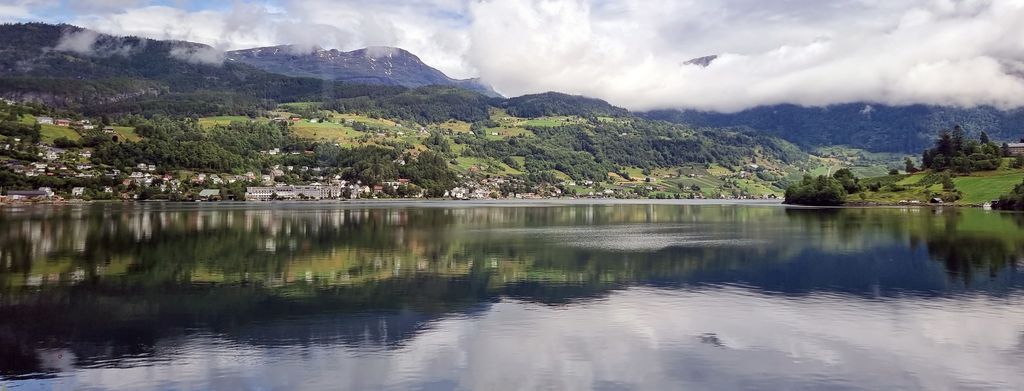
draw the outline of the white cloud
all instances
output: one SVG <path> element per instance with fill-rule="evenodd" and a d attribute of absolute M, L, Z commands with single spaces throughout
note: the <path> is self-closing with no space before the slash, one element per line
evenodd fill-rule
<path fill-rule="evenodd" d="M 72 9 L 78 12 L 106 12 L 137 7 L 149 1 L 137 0 L 75 0 L 68 2 L 68 6 Z"/>
<path fill-rule="evenodd" d="M 1024 81 L 1012 71 L 1024 61 L 1024 47 L 1017 37 L 1024 36 L 1024 3 L 1018 0 L 909 2 L 837 1 L 798 1 L 777 5 L 741 0 L 720 1 L 712 5 L 685 2 L 612 0 L 615 10 L 607 10 L 582 1 L 533 0 L 525 2 L 482 2 L 473 7 L 471 62 L 501 91 L 513 95 L 555 90 L 600 97 L 634 109 L 685 107 L 729 111 L 765 104 L 784 103 L 815 105 L 861 101 L 873 101 L 895 104 L 920 103 L 1014 107 L 1024 104 Z M 682 65 L 688 58 L 720 53 L 720 58 L 706 68 Z"/>
<path fill-rule="evenodd" d="M 172 48 L 169 53 L 170 56 L 190 63 L 198 64 L 221 65 L 226 57 L 224 52 L 208 46 L 178 46 Z"/>
<path fill-rule="evenodd" d="M 1004 108 L 1024 106 L 1024 22 L 1024 0 L 793 0 L 782 2 L 751 0 L 687 1 L 663 0 L 469 0 L 361 1 L 295 0 L 278 3 L 236 2 L 231 7 L 193 11 L 167 6 L 140 6 L 117 12 L 80 13 L 72 22 L 106 32 L 198 41 L 223 50 L 288 43 L 350 50 L 366 46 L 399 46 L 420 56 L 424 61 L 457 78 L 479 76 L 507 96 L 554 90 L 597 97 L 632 109 L 685 108 L 731 111 L 758 105 L 782 103 L 817 105 L 862 101 L 895 104 L 993 105 Z M 707 68 L 684 65 L 685 60 L 716 53 L 721 56 Z M 100 0 L 105 3 L 133 0 Z"/>
<path fill-rule="evenodd" d="M 100 34 L 90 30 L 84 30 L 82 31 L 63 35 L 54 49 L 61 51 L 66 51 L 81 54 L 91 55 L 93 52 L 93 48 Z"/>
<path fill-rule="evenodd" d="M 260 30 L 254 27 L 250 29 L 242 29 L 237 21 L 248 15 L 251 25 L 259 25 L 260 18 L 266 18 L 265 14 L 251 13 L 245 8 L 234 8 L 232 13 L 217 11 L 196 11 L 192 12 L 168 6 L 149 6 L 122 11 L 118 13 L 86 15 L 71 21 L 71 23 L 106 33 L 135 35 L 158 39 L 170 39 L 203 43 L 220 48 L 248 47 L 266 44 L 273 41 L 273 32 Z"/>
<path fill-rule="evenodd" d="M 853 384 L 865 389 L 1005 389 L 1024 382 L 1020 352 L 1024 313 L 1019 305 L 1022 298 L 960 297 L 955 301 L 911 296 L 881 300 L 836 294 L 812 294 L 798 299 L 735 288 L 711 288 L 676 291 L 635 288 L 613 293 L 607 298 L 557 307 L 504 300 L 473 316 L 450 316 L 421 326 L 414 337 L 397 345 L 379 346 L 370 341 L 355 348 L 332 340 L 327 332 L 308 343 L 256 346 L 217 336 L 190 336 L 189 341 L 167 340 L 159 344 L 172 359 L 135 367 L 99 368 L 69 372 L 67 381 L 88 389 L 216 388 L 235 389 L 257 384 L 269 389 L 534 389 L 583 390 L 601 388 L 669 390 L 682 389 L 792 389 L 840 387 Z M 386 317 L 376 323 L 386 325 Z"/>
<path fill-rule="evenodd" d="M 136 7 L 113 13 L 81 14 L 69 22 L 107 33 L 137 35 L 160 39 L 174 39 L 204 43 L 221 50 L 239 49 L 282 44 L 294 44 L 301 48 L 323 47 L 350 50 L 371 46 L 395 46 L 411 51 L 430 64 L 457 78 L 476 76 L 476 70 L 465 62 L 463 56 L 468 47 L 468 32 L 463 17 L 466 13 L 466 0 L 415 1 L 411 2 L 384 1 L 371 3 L 355 0 L 334 1 L 324 0 L 289 1 L 277 6 L 260 3 L 237 2 L 227 9 L 211 9 L 195 11 L 160 5 Z"/>
<path fill-rule="evenodd" d="M 119 37 L 107 39 L 100 39 L 101 37 L 97 32 L 90 30 L 81 30 L 81 31 L 66 33 L 62 35 L 57 44 L 53 49 L 59 51 L 66 51 L 91 56 L 105 57 L 115 55 L 125 56 L 129 55 L 134 47 L 132 44 Z"/>

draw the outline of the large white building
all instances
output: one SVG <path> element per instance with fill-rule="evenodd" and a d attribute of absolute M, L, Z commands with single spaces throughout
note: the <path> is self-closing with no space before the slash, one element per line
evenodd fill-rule
<path fill-rule="evenodd" d="M 341 196 L 342 186 L 308 185 L 280 185 L 282 186 L 264 187 L 248 187 L 246 193 L 245 197 L 247 201 L 267 201 L 275 199 L 283 200 L 302 199 L 336 199 Z"/>
<path fill-rule="evenodd" d="M 1012 156 L 1024 156 L 1024 142 L 1020 143 L 1008 143 L 1007 145 L 1009 154 Z"/>

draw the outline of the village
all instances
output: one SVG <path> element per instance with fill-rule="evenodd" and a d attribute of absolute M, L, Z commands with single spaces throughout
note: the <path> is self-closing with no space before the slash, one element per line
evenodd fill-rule
<path fill-rule="evenodd" d="M 456 177 L 455 182 L 429 192 L 401 175 L 377 177 L 371 181 L 353 179 L 352 168 L 302 159 L 314 153 L 310 148 L 287 148 L 283 145 L 256 150 L 260 163 L 225 172 L 160 165 L 160 161 L 136 159 L 129 164 L 107 160 L 94 140 L 117 143 L 134 143 L 143 139 L 129 121 L 111 121 L 107 118 L 64 118 L 54 115 L 23 116 L 22 123 L 32 123 L 44 136 L 12 136 L 0 141 L 0 168 L 13 175 L 0 190 L 0 203 L 54 202 L 143 201 L 209 202 L 216 201 L 292 201 L 421 198 L 465 200 L 478 199 L 609 198 L 710 198 L 733 199 L 778 197 L 771 190 L 754 184 L 758 173 L 765 169 L 755 164 L 713 173 L 709 170 L 693 169 L 661 170 L 654 174 L 637 168 L 632 172 L 609 173 L 608 181 L 574 180 L 565 175 L 534 182 L 508 164 L 522 165 L 509 156 L 508 163 L 453 154 L 446 158 Z M 290 114 L 267 117 L 271 122 L 286 124 L 292 133 L 303 134 L 304 130 L 330 120 L 353 128 L 359 137 L 378 137 L 371 142 L 390 144 L 409 131 L 419 137 L 432 137 L 425 127 L 404 126 L 395 122 L 385 135 L 379 128 L 348 118 L 323 118 Z M 220 126 L 217 118 L 197 120 L 200 126 Z M 340 148 L 346 145 L 334 139 L 332 145 Z M 393 164 L 404 166 L 404 158 L 398 158 Z M 222 121 L 245 122 L 232 117 Z"/>
<path fill-rule="evenodd" d="M 275 166 L 265 174 L 249 172 L 240 175 L 196 173 L 160 173 L 154 165 L 140 164 L 132 172 L 124 172 L 118 169 L 97 167 L 89 163 L 69 164 L 62 159 L 69 153 L 50 148 L 45 153 L 48 161 L 30 164 L 10 163 L 8 167 L 15 173 L 28 177 L 43 176 L 89 179 L 93 183 L 102 183 L 102 186 L 74 186 L 66 193 L 61 193 L 48 186 L 31 189 L 4 189 L 0 202 L 48 202 L 113 200 L 132 201 L 271 201 L 298 200 L 346 200 L 392 198 L 423 198 L 426 193 L 403 178 L 384 181 L 380 184 L 369 184 L 341 179 L 340 175 L 311 175 L 312 182 L 301 184 L 278 181 L 290 172 L 306 172 L 319 173 L 327 170 L 320 167 Z M 551 186 L 520 193 L 507 193 L 509 186 L 518 181 L 513 178 L 485 178 L 477 180 L 465 178 L 463 182 L 445 193 L 444 199 L 544 198 L 561 196 L 561 190 Z M 610 192 L 601 194 L 610 196 L 615 194 Z"/>
<path fill-rule="evenodd" d="M 273 165 L 264 173 L 225 174 L 182 172 L 164 172 L 154 165 L 141 163 L 128 172 L 91 163 L 92 152 L 85 150 L 69 150 L 41 145 L 39 153 L 40 162 L 5 161 L 6 168 L 15 174 L 27 177 L 51 177 L 91 184 L 71 187 L 69 192 L 62 193 L 50 187 L 3 189 L 0 202 L 12 203 L 29 202 L 72 202 L 112 200 L 131 201 L 225 201 L 345 200 L 396 198 L 425 198 L 425 192 L 403 177 L 372 184 L 342 179 L 335 168 Z M 501 177 L 472 178 L 460 175 L 460 184 L 444 193 L 444 198 L 461 200 L 509 198 L 520 199 L 535 199 L 563 196 L 562 188 L 554 186 L 541 186 L 528 190 L 521 179 Z M 606 190 L 589 195 L 609 197 L 615 196 L 617 192 Z M 280 151 L 266 151 L 273 155 Z"/>
<path fill-rule="evenodd" d="M 80 148 L 67 149 L 44 145 L 36 145 L 37 161 L 30 162 L 11 159 L 3 161 L 2 165 L 16 175 L 32 178 L 59 180 L 82 184 L 63 192 L 49 186 L 33 188 L 4 188 L 0 194 L 0 203 L 116 201 L 189 201 L 204 202 L 227 201 L 310 201 L 409 198 L 414 199 L 426 198 L 425 191 L 405 178 L 394 178 L 373 184 L 343 179 L 337 167 L 321 167 L 273 165 L 263 172 L 249 171 L 241 174 L 180 171 L 166 171 L 153 164 L 140 163 L 130 170 L 123 170 L 93 162 L 91 150 Z M 456 200 L 574 198 L 637 198 L 637 190 L 654 190 L 650 183 L 621 188 L 605 188 L 593 181 L 564 181 L 556 185 L 543 184 L 531 186 L 519 177 L 458 174 L 458 185 L 446 191 L 442 198 Z M 271 156 L 285 153 L 276 149 L 261 152 Z M 17 144 L 0 144 L 3 150 L 19 148 Z M 702 194 L 696 193 L 686 198 L 705 198 Z M 720 198 L 735 198 L 727 194 L 722 194 Z"/>
<path fill-rule="evenodd" d="M 92 149 L 79 146 L 61 147 L 59 142 L 37 143 L 13 136 L 0 145 L 0 150 L 31 159 L 5 159 L 0 164 L 15 175 L 47 181 L 73 183 L 78 186 L 43 186 L 31 188 L 9 186 L 0 190 L 0 203 L 119 201 L 189 201 L 204 202 L 227 201 L 297 201 L 420 198 L 426 197 L 426 192 L 405 178 L 393 178 L 373 184 L 343 179 L 339 167 L 317 167 L 274 164 L 262 172 L 249 171 L 241 174 L 166 170 L 154 164 L 140 163 L 130 168 L 117 168 L 97 162 Z M 522 178 L 508 176 L 478 175 L 458 173 L 458 185 L 444 192 L 442 198 L 455 200 L 508 199 L 538 199 L 563 197 L 628 198 L 637 196 L 631 189 L 604 188 L 593 181 L 578 182 L 566 180 L 556 185 L 545 184 L 529 186 Z M 100 132 L 115 137 L 120 136 L 111 125 L 97 128 L 89 119 L 78 120 L 41 116 L 34 118 L 37 124 L 66 128 L 78 132 L 87 131 Z M 288 152 L 273 148 L 259 152 L 265 156 L 299 155 L 294 151 Z M 648 190 L 654 189 L 648 185 L 643 185 Z"/>

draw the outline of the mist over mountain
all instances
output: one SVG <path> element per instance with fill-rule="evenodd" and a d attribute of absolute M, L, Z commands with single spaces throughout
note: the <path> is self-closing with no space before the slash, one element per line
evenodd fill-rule
<path fill-rule="evenodd" d="M 401 48 L 389 47 L 372 47 L 351 51 L 328 50 L 317 47 L 311 49 L 293 45 L 276 46 L 230 51 L 225 54 L 228 61 L 243 63 L 274 73 L 292 76 L 309 77 L 365 84 L 397 85 L 412 88 L 433 85 L 455 86 L 475 91 L 488 96 L 499 96 L 494 90 L 475 79 L 457 80 L 426 64 L 414 54 Z"/>
<path fill-rule="evenodd" d="M 373 48 L 350 52 L 324 51 L 299 56 L 278 47 L 279 54 L 271 56 L 269 49 L 226 53 L 210 46 L 193 42 L 114 36 L 75 26 L 38 23 L 0 25 L 0 96 L 17 100 L 34 100 L 56 105 L 85 104 L 93 107 L 141 97 L 167 97 L 176 94 L 202 94 L 219 104 L 256 104 L 259 99 L 287 99 L 299 97 L 318 100 L 349 97 L 352 90 L 361 90 L 360 94 L 387 94 L 403 88 L 433 85 L 453 86 L 493 96 L 493 91 L 473 80 L 455 80 L 424 64 L 414 55 L 403 50 L 391 48 Z M 249 60 L 260 66 L 248 65 Z M 210 94 L 222 94 L 218 99 Z"/>
<path fill-rule="evenodd" d="M 252 114 L 261 109 L 273 107 L 277 102 L 303 100 L 323 101 L 356 97 L 393 96 L 408 90 L 403 85 L 415 79 L 424 85 L 440 84 L 473 93 L 481 87 L 474 82 L 452 80 L 409 55 L 392 55 L 360 78 L 344 81 L 315 77 L 293 76 L 269 72 L 239 61 L 227 60 L 227 54 L 207 45 L 189 42 L 106 35 L 75 26 L 38 23 L 0 25 L 0 97 L 20 101 L 34 101 L 56 106 L 76 108 L 91 113 L 155 113 L 200 115 L 225 112 Z M 406 61 L 419 65 L 416 72 L 407 72 Z M 362 65 L 375 63 L 363 57 Z M 377 79 L 369 76 L 379 71 Z"/>

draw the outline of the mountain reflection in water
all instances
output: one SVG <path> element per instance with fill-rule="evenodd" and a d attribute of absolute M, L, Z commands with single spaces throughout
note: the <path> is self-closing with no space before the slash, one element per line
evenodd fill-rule
<path fill-rule="evenodd" d="M 373 205 L 307 204 L 253 205 L 97 205 L 0 209 L 0 384 L 18 388 L 131 389 L 542 389 L 643 388 L 647 389 L 958 388 L 1012 388 L 1024 382 L 1024 313 L 1020 264 L 1024 256 L 1024 215 L 953 209 L 790 209 L 771 205 L 402 203 Z"/>

